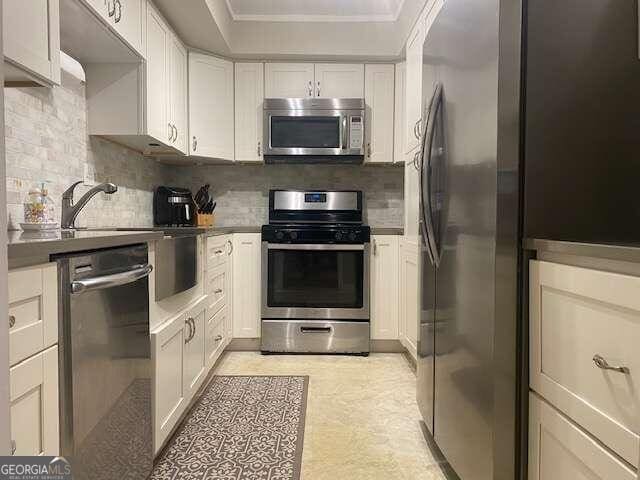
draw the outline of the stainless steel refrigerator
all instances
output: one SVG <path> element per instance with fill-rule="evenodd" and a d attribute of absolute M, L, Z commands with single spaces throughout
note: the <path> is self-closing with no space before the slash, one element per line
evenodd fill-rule
<path fill-rule="evenodd" d="M 423 44 L 423 134 L 420 160 L 422 253 L 417 398 L 430 441 L 451 477 L 466 480 L 511 480 L 525 477 L 527 420 L 527 331 L 526 264 L 522 243 L 528 237 L 580 242 L 637 243 L 640 238 L 640 204 L 635 197 L 640 170 L 640 61 L 638 57 L 638 4 L 631 0 L 445 0 Z"/>

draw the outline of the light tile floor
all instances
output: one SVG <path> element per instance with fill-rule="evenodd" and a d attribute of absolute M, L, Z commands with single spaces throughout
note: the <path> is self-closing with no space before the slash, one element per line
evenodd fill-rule
<path fill-rule="evenodd" d="M 256 352 L 227 352 L 216 368 L 216 375 L 304 375 L 310 376 L 303 455 L 302 480 L 440 480 L 444 478 L 425 442 L 419 424 L 421 417 L 415 400 L 416 378 L 402 354 L 373 354 L 368 357 L 334 356 L 263 356 Z"/>

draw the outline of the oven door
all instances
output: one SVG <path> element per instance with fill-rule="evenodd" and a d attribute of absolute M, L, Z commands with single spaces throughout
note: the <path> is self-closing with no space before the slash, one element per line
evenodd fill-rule
<path fill-rule="evenodd" d="M 369 244 L 348 245 L 328 244 L 277 244 L 262 242 L 262 319 L 273 319 L 369 320 Z"/>
<path fill-rule="evenodd" d="M 336 110 L 264 110 L 264 156 L 360 156 L 364 154 L 361 136 L 351 138 L 350 129 L 351 117 L 358 118 L 363 118 L 362 111 Z"/>

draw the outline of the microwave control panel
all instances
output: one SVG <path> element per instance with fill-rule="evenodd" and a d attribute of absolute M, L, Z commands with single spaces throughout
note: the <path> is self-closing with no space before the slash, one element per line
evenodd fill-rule
<path fill-rule="evenodd" d="M 363 141 L 363 118 L 360 116 L 349 116 L 350 130 L 350 149 L 354 149 L 358 150 L 362 149 Z"/>

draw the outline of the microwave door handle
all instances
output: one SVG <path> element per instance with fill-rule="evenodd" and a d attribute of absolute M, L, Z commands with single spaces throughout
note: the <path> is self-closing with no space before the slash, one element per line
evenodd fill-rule
<path fill-rule="evenodd" d="M 347 149 L 347 132 L 348 134 L 347 125 L 347 116 L 345 115 L 346 116 L 342 116 L 341 121 L 342 125 L 341 126 L 341 147 L 343 150 Z"/>

